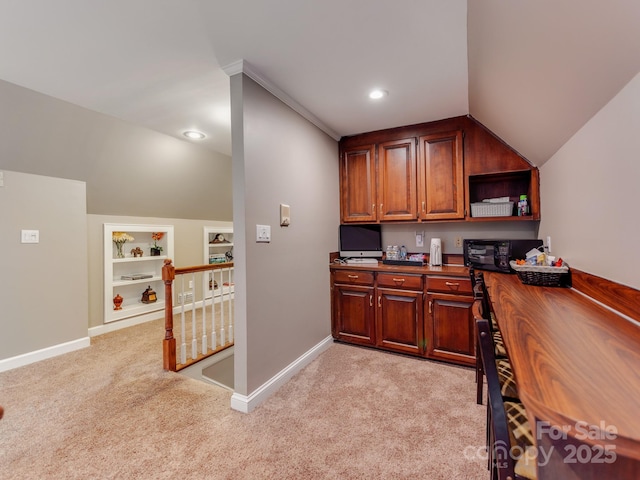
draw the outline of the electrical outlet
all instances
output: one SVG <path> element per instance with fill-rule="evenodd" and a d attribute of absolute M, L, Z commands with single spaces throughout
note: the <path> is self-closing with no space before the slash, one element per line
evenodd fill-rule
<path fill-rule="evenodd" d="M 417 232 L 415 233 L 416 243 L 416 247 L 424 247 L 424 232 Z"/>
<path fill-rule="evenodd" d="M 180 293 L 178 293 L 178 305 L 193 303 L 193 292 L 185 292 L 184 294 Z"/>
<path fill-rule="evenodd" d="M 547 236 L 547 250 L 550 254 L 551 250 L 552 252 L 551 247 L 551 236 Z"/>
<path fill-rule="evenodd" d="M 460 248 L 463 246 L 463 241 L 462 237 L 458 237 L 460 236 L 456 237 L 455 238 L 455 247 Z"/>

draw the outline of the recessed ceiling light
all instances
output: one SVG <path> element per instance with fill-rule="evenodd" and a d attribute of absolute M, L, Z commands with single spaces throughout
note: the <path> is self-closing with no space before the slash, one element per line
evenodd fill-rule
<path fill-rule="evenodd" d="M 205 134 L 202 133 L 194 130 L 184 131 L 183 135 L 191 139 L 200 140 L 205 138 Z"/>
<path fill-rule="evenodd" d="M 388 95 L 388 91 L 380 89 L 374 89 L 376 90 L 372 90 L 369 94 L 369 98 L 372 99 L 380 99 Z"/>

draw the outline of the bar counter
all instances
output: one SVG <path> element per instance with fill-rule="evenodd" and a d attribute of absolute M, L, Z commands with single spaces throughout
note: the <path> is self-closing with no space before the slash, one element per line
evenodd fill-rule
<path fill-rule="evenodd" d="M 538 479 L 640 478 L 640 325 L 597 303 L 574 289 L 523 285 L 516 275 L 484 272 L 489 294 L 518 385 L 520 399 L 525 406 L 538 448 Z"/>

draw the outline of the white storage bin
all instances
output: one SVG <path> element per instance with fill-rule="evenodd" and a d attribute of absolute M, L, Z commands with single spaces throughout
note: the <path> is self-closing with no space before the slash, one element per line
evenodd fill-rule
<path fill-rule="evenodd" d="M 495 217 L 512 216 L 514 202 L 496 203 L 488 202 L 471 203 L 471 217 Z"/>

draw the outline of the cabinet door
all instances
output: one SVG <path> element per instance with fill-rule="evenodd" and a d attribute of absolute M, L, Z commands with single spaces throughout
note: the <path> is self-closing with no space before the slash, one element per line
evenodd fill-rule
<path fill-rule="evenodd" d="M 341 218 L 343 222 L 352 222 L 377 221 L 376 197 L 375 164 L 375 152 L 373 144 L 359 147 L 355 147 L 342 152 L 340 166 Z"/>
<path fill-rule="evenodd" d="M 386 142 L 378 145 L 378 198 L 379 220 L 383 221 L 390 220 L 417 220 L 416 173 L 415 138 L 406 139 Z"/>
<path fill-rule="evenodd" d="M 464 218 L 464 189 L 462 131 L 454 131 L 423 136 L 419 138 L 419 160 L 418 165 L 420 218 L 426 220 L 459 219 Z"/>
<path fill-rule="evenodd" d="M 405 291 L 379 288 L 376 293 L 377 299 L 376 334 L 377 346 L 396 351 L 417 354 L 423 353 L 423 297 L 421 292 Z"/>
<path fill-rule="evenodd" d="M 371 287 L 366 287 L 346 285 L 335 285 L 333 290 L 334 300 L 334 315 L 332 321 L 332 333 L 334 338 L 354 343 L 366 345 L 375 345 L 374 313 L 375 313 L 373 297 L 375 290 Z"/>
<path fill-rule="evenodd" d="M 471 309 L 473 302 L 473 297 L 438 294 L 427 294 L 428 312 L 425 331 L 427 339 L 427 356 L 430 358 L 439 359 L 469 365 L 475 365 L 475 349 L 473 319 Z"/>

